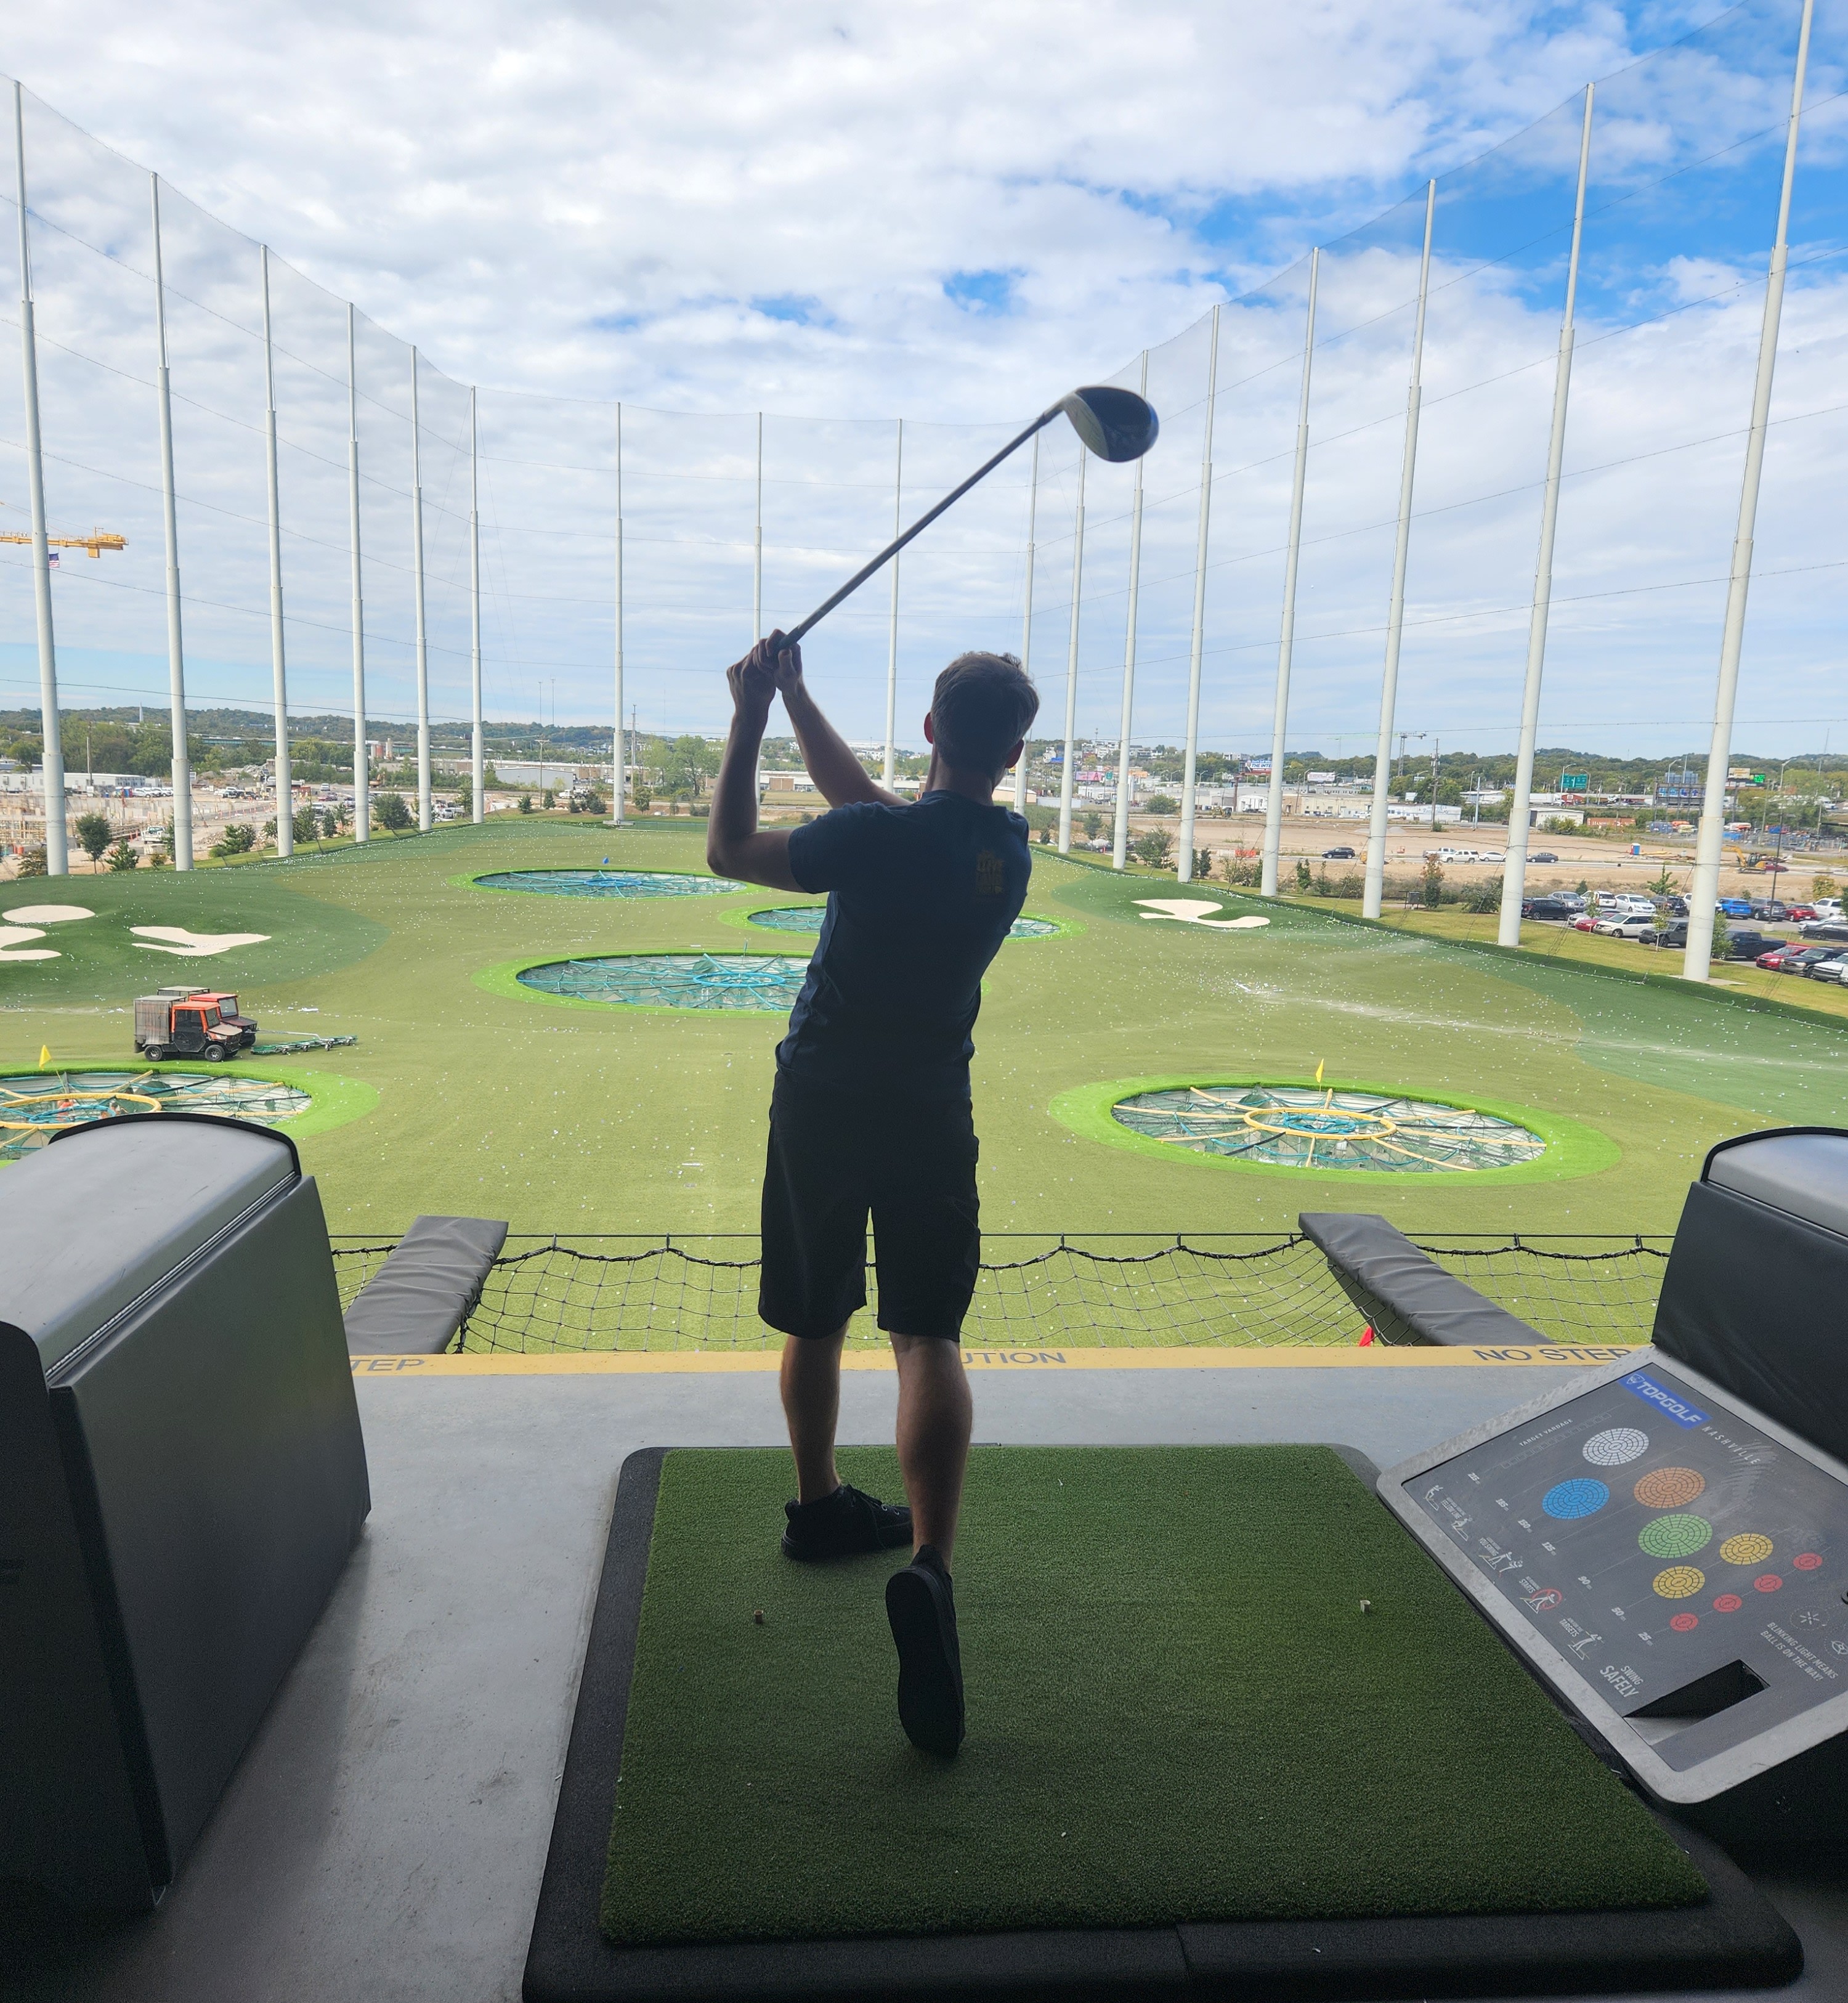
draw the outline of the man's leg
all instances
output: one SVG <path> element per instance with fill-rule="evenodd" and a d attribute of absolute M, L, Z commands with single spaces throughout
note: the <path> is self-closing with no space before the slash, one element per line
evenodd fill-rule
<path fill-rule="evenodd" d="M 846 1328 L 844 1324 L 830 1337 L 786 1337 L 780 1373 L 781 1400 L 796 1468 L 798 1502 L 807 1504 L 832 1496 L 840 1484 L 833 1456 L 840 1399 L 840 1364 Z"/>
<path fill-rule="evenodd" d="M 900 1379 L 896 1432 L 897 1449 L 911 1511 L 914 1549 L 932 1544 L 948 1564 L 952 1554 L 972 1430 L 972 1402 L 959 1341 L 894 1334 L 890 1335 Z M 784 1372 L 787 1386 L 790 1367 L 786 1351 Z M 838 1366 L 838 1337 L 832 1352 Z M 835 1409 L 838 1403 L 838 1379 L 836 1376 Z"/>

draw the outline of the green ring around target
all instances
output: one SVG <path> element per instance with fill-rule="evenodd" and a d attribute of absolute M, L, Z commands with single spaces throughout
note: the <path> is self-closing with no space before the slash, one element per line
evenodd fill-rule
<path fill-rule="evenodd" d="M 1317 1179 L 1378 1189 L 1385 1179 L 1378 1170 L 1282 1164 L 1198 1152 L 1134 1131 L 1113 1117 L 1113 1108 L 1122 1101 L 1145 1093 L 1198 1087 L 1210 1089 L 1259 1085 L 1311 1090 L 1318 1089 L 1406 1098 L 1484 1113 L 1527 1129 L 1545 1142 L 1545 1152 L 1535 1161 L 1502 1167 L 1433 1172 L 1431 1180 L 1470 1187 L 1564 1180 L 1602 1173 L 1617 1166 L 1623 1158 L 1619 1146 L 1598 1129 L 1563 1117 L 1483 1097 L 1460 1097 L 1453 1089 L 1431 1089 L 1410 1081 L 1390 1085 L 1346 1079 L 1189 1073 L 1109 1081 L 1072 1088 L 1052 1099 L 1048 1108 L 1052 1117 L 1080 1137 L 1155 1159 L 1242 1173 Z"/>
<path fill-rule="evenodd" d="M 607 1012 L 616 1008 L 631 1014 L 686 1019 L 689 1015 L 721 1016 L 750 1014 L 786 1019 L 790 1003 L 780 1002 L 771 1007 L 706 1010 L 664 1004 L 635 1002 L 557 994 L 523 983 L 519 977 L 538 968 L 568 964 L 573 960 L 686 959 L 707 950 L 695 945 L 654 949 L 638 953 L 586 952 L 534 955 L 479 970 L 470 977 L 477 988 L 504 998 Z M 805 970 L 809 956 L 769 949 L 728 948 L 724 957 L 732 959 L 753 956 Z"/>
<path fill-rule="evenodd" d="M 1704 1548 L 1714 1534 L 1712 1524 L 1704 1518 L 1692 1514 L 1677 1513 L 1660 1516 L 1645 1524 L 1637 1540 L 1641 1550 L 1651 1556 L 1666 1559 L 1688 1558 Z"/>
<path fill-rule="evenodd" d="M 716 914 L 723 923 L 743 930 L 758 939 L 781 932 L 784 937 L 805 937 L 811 935 L 793 928 L 784 929 L 756 922 L 769 914 L 784 910 L 805 910 L 825 908 L 812 898 L 784 905 L 757 904 L 748 910 L 728 910 Z M 1083 932 L 1085 927 L 1078 921 L 1063 917 L 1054 918 L 1042 911 L 1022 911 L 1020 918 L 1051 928 L 1048 932 L 1029 936 L 1040 938 L 1075 936 Z M 1022 942 L 1017 939 L 1004 940 L 1003 945 Z"/>
<path fill-rule="evenodd" d="M 227 1081 L 240 1078 L 280 1085 L 307 1095 L 311 1103 L 306 1109 L 276 1122 L 276 1128 L 298 1142 L 321 1134 L 372 1112 L 380 1102 L 379 1091 L 370 1083 L 324 1071 L 276 1068 L 265 1064 L 232 1061 L 208 1067 L 197 1059 L 155 1063 L 138 1060 L 128 1063 L 114 1055 L 101 1057 L 72 1057 L 45 1068 L 0 1071 L 0 1084 L 16 1089 L 28 1089 L 36 1080 L 41 1089 L 47 1081 L 75 1073 L 99 1073 L 131 1078 L 146 1074 L 201 1075 Z"/>

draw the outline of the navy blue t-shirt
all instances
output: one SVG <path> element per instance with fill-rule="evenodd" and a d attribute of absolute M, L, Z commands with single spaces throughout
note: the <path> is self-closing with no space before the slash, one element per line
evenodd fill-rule
<path fill-rule="evenodd" d="M 968 1098 L 972 1029 L 980 1007 L 981 978 L 1022 908 L 1031 869 L 1027 823 L 1016 813 L 939 790 L 907 805 L 851 803 L 791 832 L 788 852 L 792 875 L 805 891 L 830 893 L 819 942 L 777 1054 L 780 1069 L 802 1082 L 925 1098 Z"/>

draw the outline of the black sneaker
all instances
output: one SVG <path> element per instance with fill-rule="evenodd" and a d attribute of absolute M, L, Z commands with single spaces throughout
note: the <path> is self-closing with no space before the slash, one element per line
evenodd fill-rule
<path fill-rule="evenodd" d="M 781 1540 L 785 1556 L 798 1561 L 825 1561 L 903 1547 L 912 1540 L 911 1512 L 903 1505 L 888 1505 L 844 1483 L 828 1496 L 806 1504 L 792 1501 L 784 1505 L 788 1525 Z"/>
<path fill-rule="evenodd" d="M 957 1753 L 965 1732 L 964 1697 L 951 1575 L 935 1546 L 921 1547 L 911 1564 L 891 1575 L 886 1588 L 886 1610 L 900 1659 L 898 1704 L 900 1722 L 909 1740 L 921 1750 L 945 1756 Z"/>

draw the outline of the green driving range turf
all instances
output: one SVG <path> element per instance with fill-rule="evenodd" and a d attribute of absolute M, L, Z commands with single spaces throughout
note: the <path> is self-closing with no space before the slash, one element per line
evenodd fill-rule
<path fill-rule="evenodd" d="M 997 1232 L 1287 1232 L 1301 1209 L 1368 1208 L 1418 1232 L 1669 1231 L 1706 1149 L 1727 1134 L 1772 1124 L 1848 1124 L 1848 1026 L 1745 1009 L 1722 994 L 1630 984 L 1554 960 L 1503 958 L 1210 887 L 1066 861 L 1036 844 L 1029 909 L 1072 929 L 1004 946 L 987 975 L 974 1071 L 985 1226 Z M 355 1046 L 289 1061 L 376 1092 L 373 1110 L 303 1138 L 334 1230 L 386 1237 L 423 1212 L 490 1215 L 537 1232 L 754 1231 L 777 1016 L 557 1005 L 488 970 L 575 956 L 746 949 L 780 942 L 744 916 L 788 899 L 767 891 L 610 900 L 494 893 L 467 883 L 487 871 L 589 866 L 703 872 L 704 823 L 678 818 L 624 828 L 511 816 L 288 862 L 8 884 L 0 907 L 57 900 L 94 915 L 43 927 L 52 960 L 0 962 L 0 1066 L 130 1064 L 132 996 L 176 981 L 234 985 L 267 1036 L 353 1034 Z M 1325 1060 L 1329 1078 L 1490 1103 L 1601 1136 L 1602 1145 L 1532 1180 L 1242 1169 L 1196 1155 L 1106 1147 L 1054 1117 L 1054 1101 L 1101 1082 L 1170 1076 L 1307 1081 Z M 143 942 L 136 925 L 267 936 L 207 957 L 178 957 Z M 1229 932 L 1153 915 L 1141 900 L 1185 898 L 1271 922 Z"/>
<path fill-rule="evenodd" d="M 1332 1451 L 1312 1445 L 1210 1448 L 978 1449 L 972 1458 L 955 1575 L 969 1708 L 968 1740 L 954 1762 L 915 1752 L 900 1732 L 882 1585 L 899 1556 L 798 1567 L 779 1553 L 788 1456 L 761 1451 L 676 1451 L 662 1467 L 600 1917 L 607 1937 L 628 1944 L 1154 1924 L 1189 1920 L 1583 1910 L 1686 1905 L 1705 1896 L 1695 1868 L 1580 1739 L 1484 1624 Z M 900 1491 L 894 1456 L 864 1449 L 842 1456 L 843 1477 L 888 1496 Z"/>

